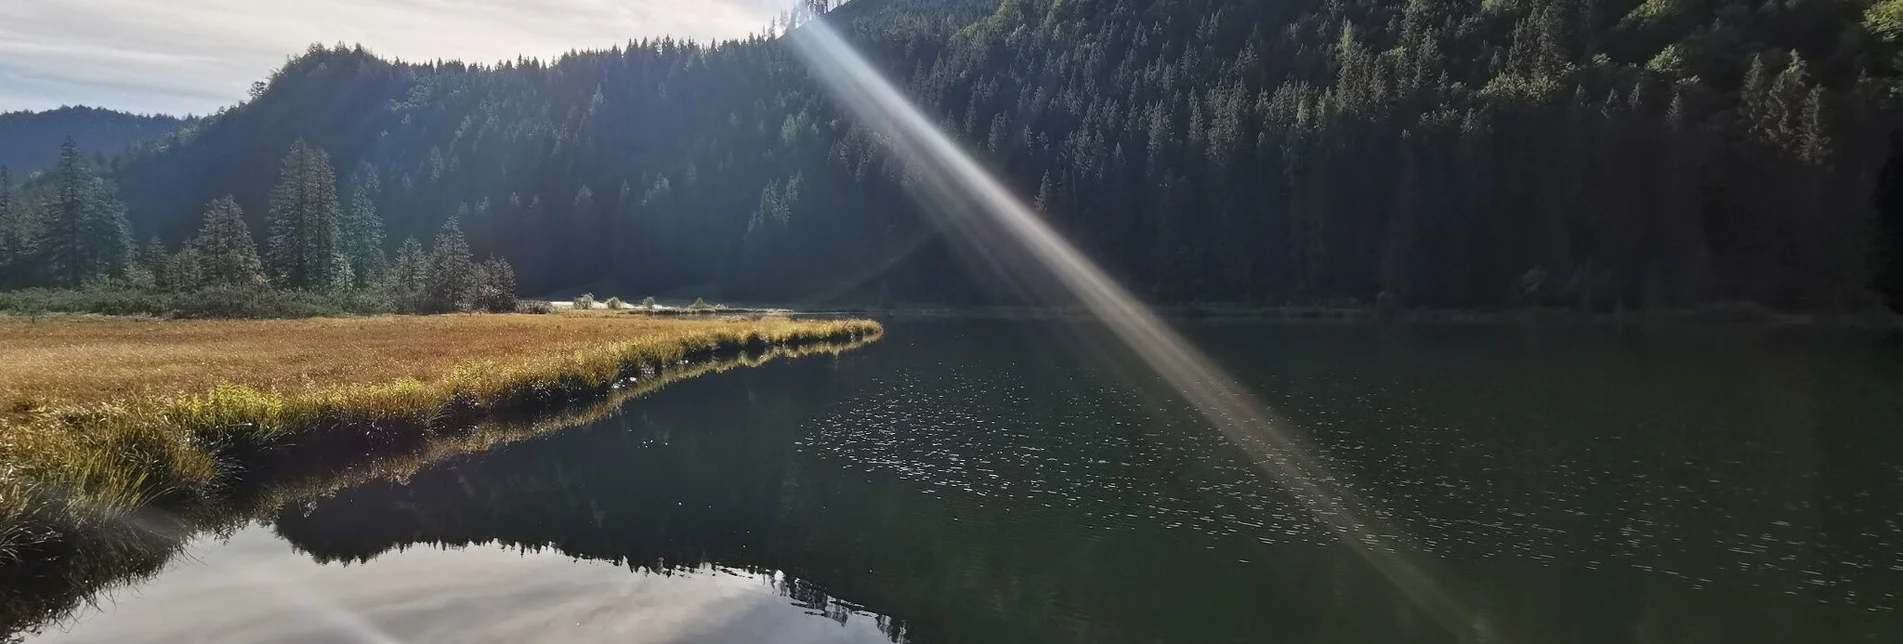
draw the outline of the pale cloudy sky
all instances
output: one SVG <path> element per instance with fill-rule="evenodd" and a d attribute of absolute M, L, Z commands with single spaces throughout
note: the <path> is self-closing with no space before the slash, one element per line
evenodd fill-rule
<path fill-rule="evenodd" d="M 0 0 L 0 112 L 48 109 L 68 104 L 83 104 L 136 112 L 207 113 L 240 100 L 253 81 L 262 79 L 311 43 L 360 43 L 383 56 L 412 60 L 447 59 L 488 62 L 524 55 L 548 58 L 573 49 L 603 48 L 642 37 L 668 35 L 706 40 L 756 33 L 792 0 Z"/>

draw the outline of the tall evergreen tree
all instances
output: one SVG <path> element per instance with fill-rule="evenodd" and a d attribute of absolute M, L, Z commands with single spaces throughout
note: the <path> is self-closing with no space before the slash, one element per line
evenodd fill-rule
<path fill-rule="evenodd" d="M 339 280 L 338 257 L 344 253 L 338 242 L 340 211 L 333 171 L 326 151 L 298 139 L 284 158 L 280 182 L 271 195 L 269 217 L 270 227 L 265 256 L 273 277 L 281 287 L 298 289 L 329 289 Z"/>
<path fill-rule="evenodd" d="M 131 248 L 130 233 L 123 207 L 112 195 L 109 187 L 96 176 L 69 136 L 62 146 L 58 160 L 46 179 L 45 195 L 40 210 L 38 250 L 51 284 L 73 288 L 92 281 L 113 277 L 126 266 Z"/>
<path fill-rule="evenodd" d="M 384 222 L 378 214 L 371 193 L 371 189 L 364 181 L 358 180 L 351 190 L 351 199 L 344 209 L 340 230 L 340 243 L 343 255 L 352 271 L 354 286 L 358 288 L 366 288 L 381 281 L 388 268 L 388 260 L 384 253 Z"/>
<path fill-rule="evenodd" d="M 202 272 L 197 250 L 190 245 L 186 245 L 165 259 L 161 267 L 154 271 L 156 284 L 161 290 L 172 291 L 186 291 L 199 288 L 207 284 Z"/>
<path fill-rule="evenodd" d="M 7 167 L 0 165 L 0 287 L 16 285 L 24 282 L 29 265 L 31 234 L 26 222 L 28 218 L 24 208 L 16 203 L 11 175 Z"/>
<path fill-rule="evenodd" d="M 149 238 L 145 245 L 139 252 L 139 262 L 156 273 L 161 271 L 171 256 L 161 239 L 156 235 Z"/>
<path fill-rule="evenodd" d="M 440 312 L 466 310 L 472 307 L 478 284 L 477 268 L 472 258 L 469 246 L 462 232 L 457 217 L 452 217 L 446 221 L 434 242 L 430 258 L 427 298 L 429 310 Z"/>
<path fill-rule="evenodd" d="M 203 224 L 198 235 L 189 245 L 195 250 L 199 275 L 205 284 L 254 287 L 263 286 L 266 281 L 256 243 L 242 217 L 242 211 L 234 199 L 228 196 L 214 201 L 207 207 Z"/>
<path fill-rule="evenodd" d="M 513 312 L 516 307 L 516 283 L 513 267 L 504 259 L 492 256 L 478 267 L 478 273 L 481 278 L 474 304 L 475 308 L 485 311 L 496 313 Z"/>
<path fill-rule="evenodd" d="M 387 297 L 396 311 L 408 313 L 424 312 L 427 305 L 425 298 L 428 291 L 430 271 L 430 258 L 422 246 L 413 236 L 405 239 L 400 245 L 384 281 Z"/>

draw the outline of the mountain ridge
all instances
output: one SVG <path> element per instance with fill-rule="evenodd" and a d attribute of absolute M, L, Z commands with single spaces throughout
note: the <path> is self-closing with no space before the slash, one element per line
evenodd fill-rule
<path fill-rule="evenodd" d="M 1406 306 L 1563 305 L 1602 310 L 1746 300 L 1799 309 L 1852 309 L 1873 303 L 1871 264 L 1889 264 L 1876 196 L 1897 116 L 1897 1 L 1834 3 L 1369 0 L 1240 5 L 1192 0 L 1017 0 L 947 3 L 859 0 L 830 11 L 827 18 L 1056 226 L 1138 292 L 1155 301 L 1391 302 Z M 370 185 L 395 242 L 461 216 L 478 252 L 508 255 L 531 293 L 602 283 L 639 293 L 704 288 L 721 297 L 776 301 L 980 303 L 1011 299 L 969 268 L 978 250 L 953 239 L 908 189 L 908 170 L 824 94 L 779 38 L 759 36 L 708 45 L 660 39 L 545 61 L 522 59 L 493 65 L 392 63 L 357 49 L 315 47 L 285 65 L 255 99 L 115 162 L 114 173 L 139 234 L 182 239 L 206 201 L 229 192 L 258 214 L 285 148 L 304 138 L 336 158 L 340 183 Z"/>
<path fill-rule="evenodd" d="M 23 175 L 48 166 L 56 158 L 63 139 L 70 135 L 85 152 L 109 157 L 123 152 L 134 146 L 159 138 L 190 121 L 163 114 L 138 114 L 85 106 L 65 106 L 53 110 L 37 111 L 16 111 L 0 113 L 0 165 Z"/>

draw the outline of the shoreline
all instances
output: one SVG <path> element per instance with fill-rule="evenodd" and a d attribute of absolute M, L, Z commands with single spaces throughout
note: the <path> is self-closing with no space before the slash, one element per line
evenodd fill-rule
<path fill-rule="evenodd" d="M 1734 305 L 1611 312 L 1582 312 L 1571 309 L 1543 307 L 1532 308 L 1406 309 L 1387 311 L 1363 306 L 1259 306 L 1215 304 L 1209 305 L 1168 305 L 1152 307 L 1148 310 L 1168 321 L 1226 321 L 1313 324 L 1536 325 L 1611 327 L 1687 326 L 1745 326 L 1875 330 L 1903 330 L 1903 315 L 1885 311 L 1854 313 L 1781 312 L 1750 305 Z M 1068 307 L 988 306 L 973 307 L 899 306 L 883 308 L 840 307 L 832 309 L 795 310 L 790 314 L 797 319 L 829 319 L 859 317 L 886 319 L 1036 319 L 1088 321 L 1099 317 L 1086 309 Z"/>
<path fill-rule="evenodd" d="M 693 324 L 708 327 L 682 337 L 638 338 L 507 368 L 490 361 L 462 364 L 438 380 L 354 385 L 285 393 L 224 384 L 207 393 L 75 406 L 41 413 L 26 420 L 0 418 L 0 568 L 0 637 L 55 620 L 98 588 L 157 571 L 187 536 L 241 524 L 263 510 L 372 478 L 400 478 L 432 463 L 567 427 L 613 412 L 623 402 L 684 379 L 787 357 L 844 352 L 879 340 L 884 329 L 866 320 L 823 322 L 709 320 Z M 47 441 L 64 451 L 46 453 Z"/>

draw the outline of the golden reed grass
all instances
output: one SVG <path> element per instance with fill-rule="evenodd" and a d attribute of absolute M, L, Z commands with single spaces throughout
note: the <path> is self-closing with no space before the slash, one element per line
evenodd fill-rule
<path fill-rule="evenodd" d="M 53 524 L 92 523 L 60 540 L 21 544 L 42 560 L 29 562 L 0 557 L 0 639 L 62 619 L 103 593 L 154 575 L 195 535 L 204 532 L 228 532 L 253 519 L 269 516 L 276 508 L 330 494 L 339 489 L 377 479 L 405 479 L 424 468 L 449 459 L 598 420 L 618 412 L 627 401 L 679 381 L 731 369 L 756 366 L 783 357 L 838 354 L 877 340 L 881 331 L 875 326 L 853 325 L 855 335 L 819 341 L 773 345 L 763 349 L 678 364 L 635 379 L 620 382 L 585 404 L 565 405 L 509 417 L 494 417 L 467 427 L 412 433 L 409 438 L 338 458 L 315 458 L 291 448 L 285 456 L 304 459 L 306 466 L 295 471 L 280 469 L 261 480 L 219 490 L 215 499 L 182 507 L 140 507 L 108 517 L 87 505 L 56 509 Z"/>
<path fill-rule="evenodd" d="M 449 451 L 466 451 L 495 437 L 465 431 L 487 416 L 675 380 L 691 359 L 709 359 L 725 351 L 871 339 L 883 332 L 878 323 L 860 320 L 807 321 L 782 318 L 666 319 L 610 312 L 552 315 L 456 315 L 249 321 L 60 318 L 35 321 L 0 317 L 0 490 L 0 567 L 19 562 L 24 553 L 51 544 L 70 544 L 149 507 L 199 505 L 236 485 L 256 485 L 289 469 L 335 470 L 332 463 L 361 462 L 389 444 L 417 445 L 421 437 L 463 435 Z"/>

